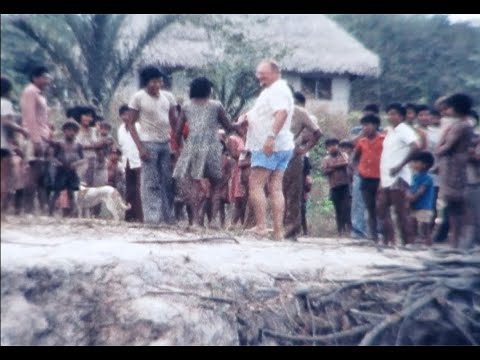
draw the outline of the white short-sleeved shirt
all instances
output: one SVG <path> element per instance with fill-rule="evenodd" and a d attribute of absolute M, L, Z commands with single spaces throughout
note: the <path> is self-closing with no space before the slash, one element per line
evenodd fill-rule
<path fill-rule="evenodd" d="M 258 151 L 262 150 L 264 144 L 269 134 L 271 133 L 273 124 L 275 119 L 274 115 L 277 111 L 286 110 L 288 115 L 285 123 L 275 139 L 275 146 L 274 151 L 284 151 L 294 149 L 293 133 L 290 131 L 294 106 L 294 101 L 292 93 L 286 82 L 283 80 L 279 79 L 262 91 L 255 103 L 253 108 L 248 113 L 248 130 L 246 140 L 246 148 L 251 151 Z"/>
<path fill-rule="evenodd" d="M 413 128 L 404 122 L 402 122 L 396 128 L 388 127 L 386 136 L 383 143 L 383 149 L 381 157 L 380 166 L 381 186 L 383 188 L 392 186 L 399 177 L 405 180 L 410 186 L 412 174 L 409 166 L 405 165 L 399 173 L 395 176 L 390 176 L 390 170 L 399 165 L 403 161 L 410 151 L 410 145 L 418 140 L 418 138 Z"/>
<path fill-rule="evenodd" d="M 141 161 L 137 147 L 131 135 L 127 130 L 125 124 L 122 124 L 118 129 L 117 136 L 118 134 L 118 141 L 120 148 L 122 152 L 122 165 L 125 170 L 127 165 L 127 159 L 131 169 L 141 168 Z M 136 121 L 135 126 L 139 134 L 141 132 L 141 128 L 140 124 Z"/>
<path fill-rule="evenodd" d="M 138 121 L 141 126 L 141 131 L 139 135 L 141 141 L 168 142 L 170 141 L 170 136 L 171 128 L 169 120 L 169 113 L 170 107 L 176 105 L 174 98 L 171 95 L 164 91 L 160 91 L 159 97 L 154 97 L 149 94 L 143 89 L 133 95 L 129 104 L 129 108 L 139 111 L 139 116 Z"/>

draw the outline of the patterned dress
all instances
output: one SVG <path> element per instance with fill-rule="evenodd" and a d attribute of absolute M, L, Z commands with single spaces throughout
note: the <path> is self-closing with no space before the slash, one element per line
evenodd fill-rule
<path fill-rule="evenodd" d="M 189 178 L 199 180 L 205 178 L 216 181 L 222 180 L 222 147 L 217 135 L 217 132 L 220 127 L 219 118 L 219 114 L 223 107 L 219 101 L 210 100 L 202 104 L 191 102 L 184 107 L 183 110 L 189 126 L 189 134 L 184 147 L 176 165 L 173 175 L 174 179 L 180 179 Z"/>
<path fill-rule="evenodd" d="M 445 200 L 450 201 L 460 201 L 464 199 L 467 176 L 468 149 L 471 143 L 473 133 L 473 129 L 467 121 L 455 121 L 445 132 L 439 143 L 439 148 L 441 152 L 439 156 L 439 167 L 440 191 Z"/>

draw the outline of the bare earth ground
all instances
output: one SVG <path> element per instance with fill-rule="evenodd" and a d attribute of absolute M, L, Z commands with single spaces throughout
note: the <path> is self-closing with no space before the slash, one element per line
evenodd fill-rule
<path fill-rule="evenodd" d="M 214 231 L 190 232 L 184 228 L 164 227 L 157 228 L 134 224 L 102 220 L 38 218 L 21 218 L 12 216 L 1 222 L 1 345 L 20 344 L 202 344 L 233 345 L 251 342 L 248 336 L 257 336 L 238 330 L 241 326 L 240 309 L 255 312 L 292 297 L 292 292 L 313 286 L 328 287 L 345 280 L 364 279 L 375 273 L 373 266 L 401 265 L 416 268 L 424 261 L 432 257 L 432 250 L 421 248 L 390 248 L 376 247 L 370 242 L 347 239 L 301 238 L 297 241 L 276 242 L 266 239 L 260 240 L 241 233 Z"/>

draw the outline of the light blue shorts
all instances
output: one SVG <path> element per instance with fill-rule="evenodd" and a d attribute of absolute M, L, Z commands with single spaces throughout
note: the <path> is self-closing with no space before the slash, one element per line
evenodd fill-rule
<path fill-rule="evenodd" d="M 285 151 L 280 151 L 274 152 L 271 156 L 267 156 L 263 151 L 252 151 L 251 164 L 251 168 L 258 167 L 265 168 L 272 171 L 280 170 L 281 171 L 285 171 L 291 158 L 293 154 L 293 150 L 289 150 Z"/>

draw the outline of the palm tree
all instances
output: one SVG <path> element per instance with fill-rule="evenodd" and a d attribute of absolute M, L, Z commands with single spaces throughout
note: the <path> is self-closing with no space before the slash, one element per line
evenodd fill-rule
<path fill-rule="evenodd" d="M 9 24 L 19 33 L 30 39 L 45 52 L 55 65 L 64 72 L 69 79 L 74 85 L 81 100 L 89 102 L 93 99 L 97 100 L 101 110 L 108 110 L 110 102 L 116 90 L 127 75 L 131 73 L 134 65 L 147 45 L 159 34 L 166 29 L 173 23 L 187 20 L 188 16 L 171 14 L 151 16 L 147 26 L 135 39 L 133 44 L 127 46 L 121 32 L 125 25 L 127 14 L 67 14 L 65 15 L 29 15 L 8 17 Z"/>

